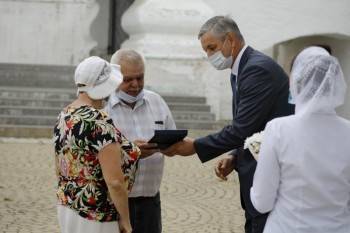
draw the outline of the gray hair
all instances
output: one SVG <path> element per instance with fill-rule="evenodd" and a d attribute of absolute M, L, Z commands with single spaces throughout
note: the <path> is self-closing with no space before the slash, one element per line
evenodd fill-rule
<path fill-rule="evenodd" d="M 223 38 L 227 33 L 232 32 L 235 34 L 240 41 L 244 42 L 244 39 L 235 21 L 231 18 L 227 16 L 216 16 L 211 18 L 207 21 L 204 24 L 201 28 L 198 35 L 198 39 L 199 39 L 206 33 L 210 31 L 216 36 L 220 38 Z"/>
<path fill-rule="evenodd" d="M 125 62 L 130 63 L 134 65 L 139 65 L 144 67 L 144 60 L 143 56 L 134 50 L 128 49 L 120 49 L 113 54 L 110 61 L 111 64 L 116 64 L 121 65 L 121 63 Z"/>

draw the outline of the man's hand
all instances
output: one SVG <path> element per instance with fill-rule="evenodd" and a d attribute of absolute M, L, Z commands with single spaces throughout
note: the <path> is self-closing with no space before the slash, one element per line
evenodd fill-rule
<path fill-rule="evenodd" d="M 161 150 L 161 154 L 162 153 L 170 157 L 175 155 L 188 156 L 195 154 L 194 141 L 194 139 L 187 137 L 181 141 L 174 144 L 168 148 L 164 150 Z"/>
<path fill-rule="evenodd" d="M 228 155 L 228 156 L 219 160 L 215 168 L 215 172 L 216 176 L 223 180 L 227 181 L 227 176 L 232 172 L 235 166 L 236 158 L 236 157 L 232 155 Z"/>
<path fill-rule="evenodd" d="M 134 141 L 134 143 L 140 148 L 141 152 L 141 158 L 145 158 L 150 156 L 154 154 L 155 153 L 160 151 L 161 150 L 157 149 L 157 144 L 155 143 L 149 143 L 145 141 L 139 140 Z"/>

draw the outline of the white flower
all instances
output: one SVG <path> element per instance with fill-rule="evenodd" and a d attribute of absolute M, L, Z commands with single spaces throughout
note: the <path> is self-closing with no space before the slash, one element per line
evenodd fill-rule
<path fill-rule="evenodd" d="M 255 159 L 258 160 L 258 158 L 260 150 L 260 146 L 262 142 L 263 138 L 263 136 L 264 132 L 262 131 L 258 133 L 256 133 L 246 139 L 244 145 L 244 149 L 249 149 L 249 150 Z"/>

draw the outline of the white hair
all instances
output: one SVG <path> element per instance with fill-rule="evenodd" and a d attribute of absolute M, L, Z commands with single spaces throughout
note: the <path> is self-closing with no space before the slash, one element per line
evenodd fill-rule
<path fill-rule="evenodd" d="M 198 39 L 199 39 L 206 33 L 210 31 L 211 32 L 216 36 L 220 38 L 223 38 L 227 33 L 232 32 L 233 32 L 240 41 L 244 42 L 244 39 L 240 31 L 238 26 L 234 20 L 231 17 L 227 16 L 215 16 L 206 21 L 202 27 L 201 28 L 198 34 Z"/>
<path fill-rule="evenodd" d="M 128 49 L 120 49 L 113 54 L 110 61 L 111 64 L 116 64 L 120 65 L 124 62 L 129 63 L 136 65 L 139 65 L 144 67 L 144 60 L 143 56 L 134 50 Z"/>

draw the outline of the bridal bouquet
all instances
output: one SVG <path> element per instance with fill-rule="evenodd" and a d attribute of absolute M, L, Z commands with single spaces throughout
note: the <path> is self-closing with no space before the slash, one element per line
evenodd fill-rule
<path fill-rule="evenodd" d="M 244 149 L 249 149 L 249 150 L 255 159 L 256 160 L 258 160 L 258 157 L 260 150 L 261 143 L 263 139 L 263 136 L 264 132 L 262 131 L 258 133 L 256 133 L 246 139 L 244 145 Z"/>

